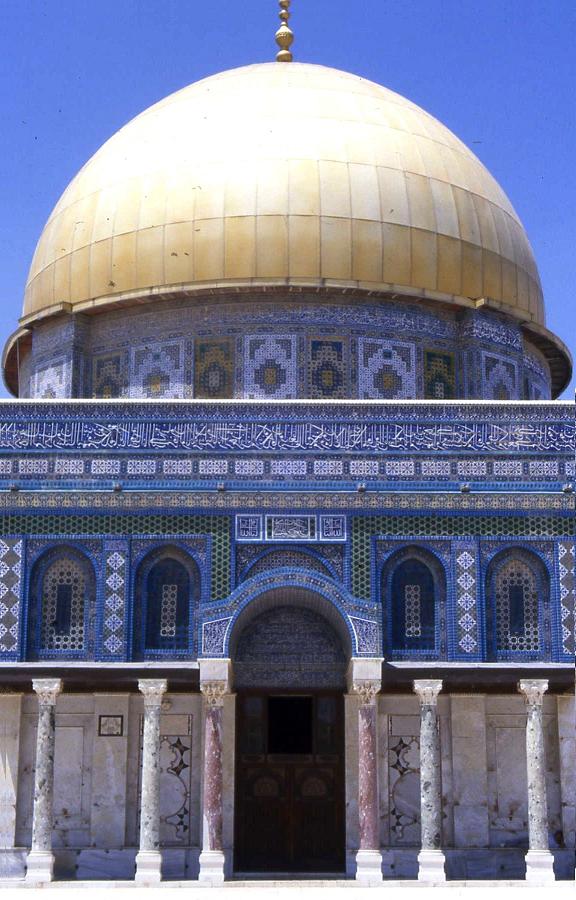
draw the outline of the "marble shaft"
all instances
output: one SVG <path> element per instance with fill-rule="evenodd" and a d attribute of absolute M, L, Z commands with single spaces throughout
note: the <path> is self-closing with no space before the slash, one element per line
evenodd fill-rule
<path fill-rule="evenodd" d="M 359 710 L 359 818 L 360 838 L 359 845 L 361 850 L 379 850 L 379 830 L 377 776 L 376 726 L 376 707 L 375 698 L 373 697 L 366 703 L 362 703 Z"/>
<path fill-rule="evenodd" d="M 223 786 L 222 765 L 222 721 L 223 709 L 222 705 L 209 705 L 206 711 L 204 803 L 204 815 L 207 828 L 208 845 L 207 849 L 221 851 L 223 847 L 222 836 L 222 790 Z"/>

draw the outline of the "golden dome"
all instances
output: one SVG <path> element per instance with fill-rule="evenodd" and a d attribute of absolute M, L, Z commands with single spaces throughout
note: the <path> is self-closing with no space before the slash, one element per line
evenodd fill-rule
<path fill-rule="evenodd" d="M 357 76 L 314 64 L 257 64 L 219 74 L 178 91 L 142 113 L 113 136 L 86 164 L 62 195 L 41 235 L 30 271 L 24 303 L 24 322 L 69 304 L 77 311 L 152 291 L 295 283 L 417 294 L 455 302 L 481 298 L 528 321 L 544 324 L 544 312 L 537 268 L 524 229 L 504 192 L 470 150 L 437 120 L 400 95 Z"/>

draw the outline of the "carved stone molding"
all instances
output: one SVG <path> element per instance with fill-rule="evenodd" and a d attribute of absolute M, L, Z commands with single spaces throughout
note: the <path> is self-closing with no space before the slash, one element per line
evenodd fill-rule
<path fill-rule="evenodd" d="M 205 698 L 208 707 L 213 708 L 222 707 L 224 702 L 224 698 L 228 691 L 228 684 L 224 681 L 206 681 L 201 684 L 201 691 Z"/>
<path fill-rule="evenodd" d="M 51 706 L 55 705 L 57 696 L 61 693 L 63 684 L 61 679 L 35 679 L 32 683 L 34 692 L 38 695 L 38 701 L 41 706 Z"/>
<path fill-rule="evenodd" d="M 442 680 L 432 679 L 423 679 L 413 681 L 413 688 L 419 699 L 421 706 L 436 706 L 439 692 L 441 691 L 443 684 Z"/>
<path fill-rule="evenodd" d="M 144 696 L 144 708 L 161 707 L 163 700 L 163 696 L 167 690 L 167 680 L 163 679 L 145 679 L 137 681 L 139 690 Z"/>
<path fill-rule="evenodd" d="M 378 680 L 358 680 L 352 682 L 351 691 L 352 693 L 358 695 L 362 706 L 368 706 L 375 703 L 375 699 L 381 688 L 381 682 Z"/>
<path fill-rule="evenodd" d="M 544 695 L 548 689 L 548 680 L 544 679 L 529 679 L 518 682 L 518 689 L 524 696 L 527 704 L 533 706 L 542 706 Z"/>

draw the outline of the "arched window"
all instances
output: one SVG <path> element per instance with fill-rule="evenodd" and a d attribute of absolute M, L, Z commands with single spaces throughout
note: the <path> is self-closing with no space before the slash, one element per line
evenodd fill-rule
<path fill-rule="evenodd" d="M 383 583 L 388 651 L 394 656 L 409 655 L 413 652 L 427 658 L 434 658 L 445 651 L 444 641 L 440 640 L 443 627 L 443 602 L 445 590 L 445 582 L 443 568 L 436 558 L 425 549 L 409 548 L 394 555 L 385 568 L 383 575 Z"/>
<path fill-rule="evenodd" d="M 72 548 L 63 548 L 48 553 L 38 561 L 33 571 L 30 611 L 31 617 L 29 657 L 48 658 L 62 654 L 75 657 L 83 657 L 87 651 L 89 610 L 94 598 L 95 584 L 93 568 L 84 555 Z"/>
<path fill-rule="evenodd" d="M 135 628 L 135 654 L 138 658 L 165 656 L 172 652 L 180 655 L 191 650 L 192 626 L 192 601 L 197 596 L 198 576 L 195 564 L 176 549 L 156 552 L 144 560 L 139 569 L 136 587 Z"/>
<path fill-rule="evenodd" d="M 518 653 L 537 653 L 541 652 L 542 610 L 547 604 L 549 588 L 547 576 L 541 561 L 529 553 L 520 551 L 502 553 L 493 561 L 488 574 L 488 593 L 490 604 L 491 619 L 489 626 L 492 646 L 489 650 L 490 655 L 505 658 Z"/>
<path fill-rule="evenodd" d="M 395 569 L 392 579 L 392 643 L 394 649 L 434 649 L 435 599 L 434 580 L 430 569 L 418 559 L 408 559 Z"/>

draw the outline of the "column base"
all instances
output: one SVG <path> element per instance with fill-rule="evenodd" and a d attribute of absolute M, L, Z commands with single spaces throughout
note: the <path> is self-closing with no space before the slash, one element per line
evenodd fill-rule
<path fill-rule="evenodd" d="M 355 880 L 364 884 L 370 884 L 379 883 L 383 881 L 382 870 L 382 855 L 380 851 L 372 850 L 358 850 L 356 854 L 356 869 Z"/>
<path fill-rule="evenodd" d="M 541 884 L 555 882 L 555 877 L 553 869 L 554 858 L 552 854 L 549 850 L 529 850 L 526 854 L 526 882 Z"/>
<path fill-rule="evenodd" d="M 418 856 L 418 881 L 431 883 L 446 882 L 445 865 L 445 858 L 444 853 L 440 850 L 421 850 Z"/>
<path fill-rule="evenodd" d="M 26 872 L 25 881 L 32 883 L 40 883 L 53 881 L 54 873 L 54 854 L 50 851 L 31 850 L 28 854 L 26 860 Z"/>
<path fill-rule="evenodd" d="M 136 863 L 135 882 L 140 883 L 159 883 L 162 879 L 162 856 L 160 851 L 152 850 L 150 851 L 139 851 L 136 856 L 135 863 Z"/>
<path fill-rule="evenodd" d="M 200 853 L 199 862 L 199 870 L 198 881 L 211 884 L 220 884 L 224 882 L 225 878 L 225 855 L 223 851 L 215 850 L 204 850 Z"/>

